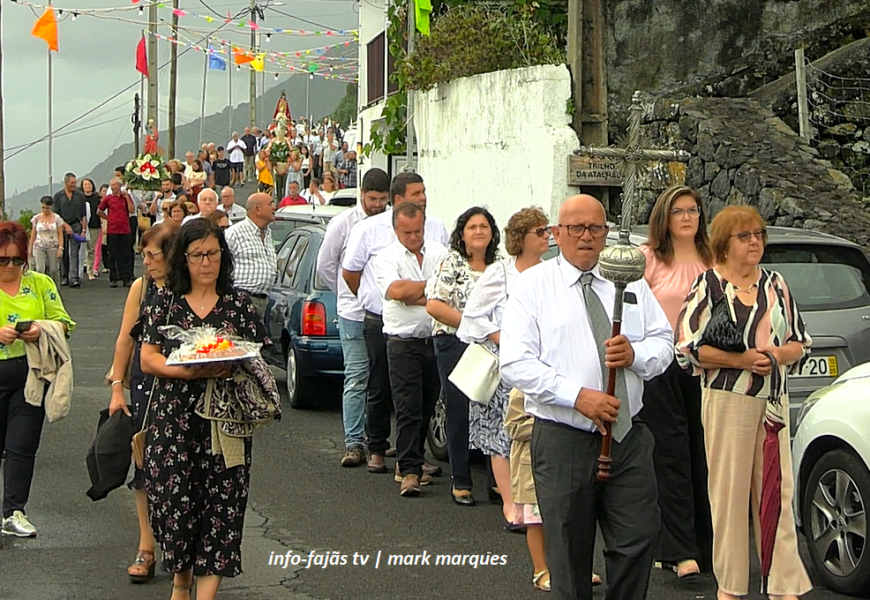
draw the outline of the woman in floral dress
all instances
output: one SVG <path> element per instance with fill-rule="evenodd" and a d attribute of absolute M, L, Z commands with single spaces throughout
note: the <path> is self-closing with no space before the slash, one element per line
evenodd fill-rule
<path fill-rule="evenodd" d="M 195 575 L 198 600 L 214 599 L 222 577 L 233 577 L 241 574 L 241 541 L 248 492 L 251 455 L 250 437 L 244 440 L 244 459 L 241 465 L 227 469 L 224 456 L 212 453 L 211 422 L 193 412 L 204 395 L 208 378 L 225 379 L 232 373 L 227 363 L 196 367 L 166 366 L 166 357 L 181 343 L 164 337 L 159 328 L 164 325 L 175 325 L 184 329 L 206 326 L 228 330 L 232 335 L 252 341 L 268 343 L 261 321 L 249 297 L 232 287 L 233 262 L 222 231 L 207 219 L 196 219 L 183 226 L 170 254 L 168 284 L 145 310 L 141 355 L 142 370 L 157 377 L 146 419 L 145 474 L 152 528 L 163 550 L 166 567 L 174 576 L 172 600 L 188 600 Z"/>
<path fill-rule="evenodd" d="M 478 279 L 488 266 L 496 261 L 500 236 L 494 217 L 483 207 L 472 207 L 460 215 L 450 238 L 450 251 L 436 274 L 426 286 L 427 310 L 433 318 L 433 331 L 437 365 L 445 402 L 447 445 L 451 469 L 451 500 L 459 506 L 474 506 L 469 458 L 469 399 L 447 379 L 460 359 L 467 345 L 459 340 L 456 335 L 466 303 Z M 509 484 L 507 489 L 499 489 L 509 505 Z"/>

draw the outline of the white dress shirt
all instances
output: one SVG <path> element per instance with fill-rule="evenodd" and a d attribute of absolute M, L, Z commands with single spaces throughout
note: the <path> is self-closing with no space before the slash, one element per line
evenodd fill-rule
<path fill-rule="evenodd" d="M 227 213 L 228 216 L 231 220 L 235 218 L 244 217 L 247 215 L 246 209 L 239 205 L 235 203 L 233 203 L 230 208 L 229 213 L 223 204 L 219 204 L 217 208 L 219 210 Z"/>
<path fill-rule="evenodd" d="M 428 338 L 432 336 L 431 318 L 424 305 L 408 305 L 401 301 L 389 299 L 387 295 L 388 288 L 396 281 L 405 280 L 420 282 L 426 281 L 434 275 L 447 253 L 447 249 L 443 244 L 432 241 L 425 241 L 422 250 L 423 258 L 422 266 L 416 256 L 408 250 L 396 239 L 379 253 L 374 263 L 376 284 L 383 300 L 383 334 L 405 338 Z"/>
<path fill-rule="evenodd" d="M 182 221 L 182 225 L 183 225 L 193 220 L 198 219 L 203 217 L 200 213 L 196 213 L 196 214 L 185 216 L 183 220 Z"/>
<path fill-rule="evenodd" d="M 266 294 L 271 288 L 275 281 L 277 269 L 277 258 L 270 228 L 267 226 L 263 236 L 259 227 L 248 217 L 226 229 L 226 240 L 234 260 L 234 286 L 255 295 Z"/>
<path fill-rule="evenodd" d="M 376 284 L 373 263 L 379 252 L 396 240 L 392 222 L 392 209 L 364 220 L 352 231 L 342 263 L 342 268 L 352 272 L 362 272 L 361 281 L 357 296 L 364 310 L 378 315 L 382 314 L 382 296 Z M 442 221 L 434 217 L 426 217 L 424 233 L 424 240 L 435 241 L 446 246 L 449 239 L 446 228 Z"/>
<path fill-rule="evenodd" d="M 345 254 L 351 231 L 358 223 L 367 218 L 362 205 L 358 204 L 351 209 L 341 212 L 329 221 L 323 241 L 318 254 L 316 269 L 317 274 L 337 296 L 337 313 L 340 318 L 356 322 L 364 322 L 364 311 L 356 295 L 351 292 L 341 274 L 341 264 Z"/>
<path fill-rule="evenodd" d="M 234 140 L 229 141 L 226 148 L 230 163 L 240 163 L 244 162 L 244 152 L 246 149 L 246 145 L 240 138 L 238 141 Z"/>
<path fill-rule="evenodd" d="M 501 322 L 500 366 L 503 379 L 526 395 L 525 410 L 537 418 L 558 422 L 587 431 L 596 431 L 592 421 L 574 409 L 574 403 L 582 388 L 605 390 L 595 339 L 587 314 L 580 277 L 583 273 L 560 256 L 521 273 L 511 291 Z M 635 356 L 633 364 L 624 373 L 632 418 L 642 409 L 643 382 L 663 373 L 674 358 L 674 335 L 667 318 L 645 281 L 641 280 L 627 285 L 621 332 L 631 343 Z M 594 276 L 592 287 L 611 319 L 615 293 L 615 286 L 602 278 L 597 264 L 591 272 Z M 634 302 L 627 296 L 634 295 Z"/>
<path fill-rule="evenodd" d="M 519 275 L 514 256 L 489 265 L 476 283 L 466 303 L 456 335 L 463 343 L 486 343 L 489 335 L 500 331 L 503 314 L 511 290 Z"/>

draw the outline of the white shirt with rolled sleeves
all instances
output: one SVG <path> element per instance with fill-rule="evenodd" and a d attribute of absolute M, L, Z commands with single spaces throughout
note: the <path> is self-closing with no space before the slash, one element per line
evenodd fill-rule
<path fill-rule="evenodd" d="M 562 258 L 558 257 L 521 273 L 512 289 L 501 322 L 500 367 L 503 380 L 526 394 L 525 410 L 537 418 L 558 422 L 586 431 L 596 431 L 593 422 L 573 408 L 582 388 L 605 390 L 596 343 L 587 315 L 580 278 L 582 272 Z M 631 415 L 636 416 L 642 408 L 643 382 L 663 373 L 674 359 L 673 332 L 666 316 L 645 281 L 641 280 L 627 285 L 621 332 L 631 343 L 636 358 L 630 368 L 624 371 Z M 611 320 L 615 293 L 615 285 L 603 279 L 597 264 L 591 271 L 595 277 L 592 286 Z"/>
<path fill-rule="evenodd" d="M 341 264 L 345 254 L 351 232 L 358 223 L 366 219 L 366 215 L 361 205 L 357 204 L 352 209 L 346 210 L 332 218 L 327 226 L 326 232 L 318 254 L 316 270 L 317 274 L 337 296 L 337 313 L 340 318 L 355 322 L 363 322 L 365 313 L 356 295 L 351 292 L 341 274 Z"/>
<path fill-rule="evenodd" d="M 353 228 L 342 263 L 342 268 L 352 272 L 362 272 L 361 280 L 357 295 L 361 305 L 365 311 L 381 315 L 383 303 L 381 295 L 376 284 L 373 263 L 379 252 L 397 239 L 392 225 L 392 209 L 378 215 L 366 219 Z M 424 233 L 424 240 L 435 241 L 446 246 L 449 239 L 446 228 L 441 220 L 434 217 L 426 217 Z"/>
<path fill-rule="evenodd" d="M 241 140 L 230 140 L 227 145 L 226 149 L 230 162 L 235 163 L 242 163 L 244 160 L 244 152 L 246 149 L 246 144 Z"/>
<path fill-rule="evenodd" d="M 405 248 L 397 239 L 380 252 L 374 262 L 376 284 L 383 300 L 383 334 L 393 336 L 424 339 L 432 336 L 431 317 L 424 306 L 408 305 L 401 301 L 389 299 L 387 295 L 388 288 L 396 281 L 405 280 L 424 282 L 434 276 L 436 271 L 447 254 L 447 249 L 443 244 L 433 241 L 425 241 L 422 250 L 423 258 L 422 266 L 416 256 Z"/>
<path fill-rule="evenodd" d="M 260 228 L 248 217 L 232 226 L 226 230 L 226 240 L 234 260 L 234 286 L 252 294 L 267 294 L 270 290 L 275 281 L 277 270 L 277 257 L 270 229 L 267 225 L 262 237 Z"/>

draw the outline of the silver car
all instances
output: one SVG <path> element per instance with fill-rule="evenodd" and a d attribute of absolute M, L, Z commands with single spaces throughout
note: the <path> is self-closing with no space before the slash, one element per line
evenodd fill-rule
<path fill-rule="evenodd" d="M 793 436 L 802 402 L 813 392 L 832 383 L 835 378 L 852 367 L 870 360 L 870 261 L 860 246 L 838 237 L 818 232 L 780 227 L 767 227 L 768 241 L 762 261 L 763 267 L 781 272 L 797 302 L 813 340 L 812 351 L 799 374 L 790 376 L 789 381 L 791 431 Z M 631 234 L 631 244 L 638 245 L 646 241 L 647 226 L 637 226 Z M 612 226 L 607 245 L 615 244 L 617 240 L 616 228 Z M 543 258 L 551 258 L 559 252 L 552 240 L 551 249 Z"/>

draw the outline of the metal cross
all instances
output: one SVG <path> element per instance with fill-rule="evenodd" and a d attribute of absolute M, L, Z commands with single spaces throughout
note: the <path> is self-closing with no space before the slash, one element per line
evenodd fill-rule
<path fill-rule="evenodd" d="M 603 250 L 599 256 L 600 273 L 606 279 L 614 283 L 615 288 L 614 305 L 612 313 L 612 338 L 620 335 L 625 290 L 627 285 L 642 278 L 645 270 L 645 256 L 630 244 L 630 235 L 635 209 L 639 202 L 638 181 L 643 163 L 650 160 L 670 161 L 677 160 L 684 162 L 689 161 L 690 155 L 682 151 L 640 149 L 640 133 L 642 112 L 640 92 L 634 92 L 629 117 L 628 143 L 626 149 L 580 147 L 574 154 L 596 158 L 621 159 L 624 179 L 618 243 Z M 597 477 L 600 481 L 610 481 L 612 427 L 610 423 L 605 423 L 606 435 L 602 436 L 602 444 Z M 615 394 L 616 369 L 610 368 L 605 392 L 610 395 Z M 626 403 L 629 398 L 620 398 Z"/>
<path fill-rule="evenodd" d="M 641 93 L 637 90 L 632 97 L 632 104 L 629 110 L 627 148 L 595 147 L 582 146 L 574 152 L 575 155 L 596 158 L 616 159 L 622 161 L 623 183 L 622 205 L 619 230 L 620 234 L 620 243 L 628 244 L 629 235 L 633 223 L 634 213 L 639 201 L 638 183 L 642 169 L 642 164 L 648 161 L 673 161 L 688 162 L 691 155 L 685 151 L 675 150 L 642 149 L 640 145 L 641 125 L 643 110 L 641 106 Z"/>

